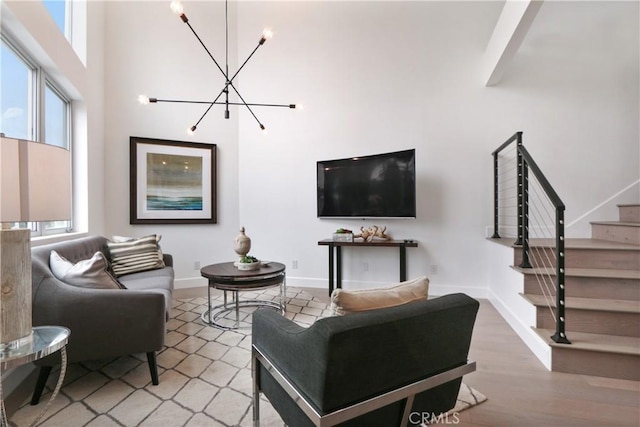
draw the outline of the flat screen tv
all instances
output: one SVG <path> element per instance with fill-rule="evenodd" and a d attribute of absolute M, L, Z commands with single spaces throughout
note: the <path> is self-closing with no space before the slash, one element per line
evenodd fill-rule
<path fill-rule="evenodd" d="M 317 161 L 317 217 L 322 218 L 416 218 L 416 210 L 415 149 L 343 159 Z"/>

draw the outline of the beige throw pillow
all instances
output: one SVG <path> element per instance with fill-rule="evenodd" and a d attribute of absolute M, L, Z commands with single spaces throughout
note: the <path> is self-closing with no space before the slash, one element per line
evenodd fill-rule
<path fill-rule="evenodd" d="M 411 302 L 428 298 L 428 292 L 429 280 L 423 276 L 415 279 L 399 283 L 387 288 L 380 288 L 360 290 L 350 290 L 338 289 L 334 290 L 331 296 L 331 315 L 336 316 L 376 309 L 402 305 Z"/>
<path fill-rule="evenodd" d="M 89 259 L 80 261 L 74 264 L 59 254 L 53 249 L 50 254 L 50 267 L 55 277 L 60 280 L 70 285 L 87 288 L 108 289 L 121 289 L 122 287 L 118 281 L 108 272 L 108 262 L 102 252 L 97 252 Z"/>
<path fill-rule="evenodd" d="M 116 242 L 108 241 L 106 245 L 110 259 L 111 267 L 116 277 L 128 274 L 157 269 L 165 267 L 162 251 L 158 243 L 161 238 L 154 234 L 140 238 Z M 121 239 L 128 239 L 116 235 Z"/>

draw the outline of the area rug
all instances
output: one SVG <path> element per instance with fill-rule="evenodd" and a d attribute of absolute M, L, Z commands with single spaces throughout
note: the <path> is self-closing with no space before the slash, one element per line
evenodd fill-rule
<path fill-rule="evenodd" d="M 251 339 L 250 330 L 251 308 L 242 309 L 240 321 L 243 328 L 233 331 L 225 331 L 205 325 L 200 319 L 207 306 L 206 298 L 174 300 L 164 349 L 157 356 L 161 384 L 154 387 L 151 383 L 145 354 L 87 363 L 69 364 L 64 385 L 40 425 L 68 427 L 155 426 L 167 427 L 196 426 L 210 427 L 252 426 L 252 418 L 250 357 Z M 304 291 L 290 288 L 287 293 L 287 317 L 304 326 L 309 326 L 319 318 L 330 315 L 327 305 Z M 57 380 L 57 372 L 52 372 L 49 383 L 39 405 L 31 406 L 27 402 L 11 417 L 10 424 L 17 426 L 29 426 L 43 409 Z M 481 393 L 463 384 L 456 407 L 450 412 L 459 412 L 487 399 Z M 280 426 L 285 425 L 264 396 L 261 405 L 261 426 Z M 276 300 L 278 290 L 270 289 L 265 291 L 243 293 L 242 298 Z M 215 296 L 216 301 L 222 301 L 222 296 Z"/>

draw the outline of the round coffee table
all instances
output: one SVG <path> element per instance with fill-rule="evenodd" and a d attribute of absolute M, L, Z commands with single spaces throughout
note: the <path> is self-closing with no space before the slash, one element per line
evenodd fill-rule
<path fill-rule="evenodd" d="M 264 262 L 259 269 L 248 271 L 239 270 L 232 262 L 207 265 L 201 269 L 201 275 L 208 279 L 208 308 L 201 317 L 204 323 L 226 330 L 240 328 L 240 308 L 249 307 L 264 307 L 277 310 L 284 314 L 285 310 L 286 285 L 285 274 L 285 265 L 277 262 Z M 279 285 L 279 301 L 274 301 L 263 299 L 239 299 L 239 292 L 256 290 Z M 211 300 L 211 288 L 222 290 L 224 294 L 224 303 L 212 307 Z M 226 316 L 235 311 L 235 319 L 230 319 Z M 227 292 L 231 292 L 231 301 L 229 302 Z M 232 321 L 231 325 L 221 323 L 225 321 Z"/>

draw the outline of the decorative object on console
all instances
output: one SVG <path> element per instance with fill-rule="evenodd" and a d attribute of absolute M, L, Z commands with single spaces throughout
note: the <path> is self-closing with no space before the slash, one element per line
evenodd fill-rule
<path fill-rule="evenodd" d="M 31 230 L 26 228 L 10 228 L 13 223 L 65 220 L 71 219 L 71 160 L 69 151 L 60 147 L 37 142 L 2 137 L 0 145 L 0 221 L 3 225 L 0 231 L 0 351 L 7 351 L 29 343 L 32 339 L 32 291 L 30 238 Z"/>
<path fill-rule="evenodd" d="M 352 230 L 342 228 L 338 228 L 336 232 L 332 234 L 333 241 L 342 242 L 353 242 L 354 236 Z"/>
<path fill-rule="evenodd" d="M 130 224 L 193 224 L 216 223 L 217 199 L 216 188 L 216 158 L 217 146 L 213 144 L 186 142 L 134 137 L 130 137 Z"/>
<path fill-rule="evenodd" d="M 225 79 L 225 83 L 222 89 L 213 101 L 203 101 L 175 100 L 152 98 L 145 95 L 140 95 L 137 100 L 142 104 L 156 103 L 160 102 L 171 103 L 187 103 L 208 105 L 208 107 L 197 122 L 187 130 L 189 134 L 193 134 L 200 123 L 214 105 L 225 105 L 225 119 L 229 119 L 230 115 L 229 109 L 229 105 L 240 105 L 246 107 L 263 131 L 267 130 L 257 117 L 251 107 L 283 107 L 293 109 L 301 109 L 302 105 L 290 104 L 276 104 L 254 103 L 247 103 L 234 84 L 234 80 L 245 65 L 255 53 L 268 39 L 272 38 L 273 34 L 271 30 L 265 29 L 256 47 L 238 69 L 233 76 L 229 76 L 228 55 L 228 1 L 225 1 L 225 68 L 223 69 L 210 52 L 189 22 L 187 17 L 183 11 L 183 7 L 180 1 L 175 0 L 171 2 L 171 8 L 173 12 L 180 16 L 181 20 L 187 25 Z M 241 102 L 229 102 L 229 87 L 235 92 Z M 224 102 L 218 100 L 224 95 L 225 99 Z"/>
<path fill-rule="evenodd" d="M 369 227 L 365 228 L 360 226 L 361 233 L 354 236 L 356 238 L 361 238 L 367 242 L 372 242 L 376 238 L 385 240 L 389 240 L 390 236 L 386 234 L 386 227 L 380 227 L 376 225 Z"/>
<path fill-rule="evenodd" d="M 239 261 L 248 254 L 251 248 L 251 240 L 245 233 L 245 227 L 241 226 L 239 234 L 235 238 L 233 247 L 235 252 L 239 255 Z"/>
<path fill-rule="evenodd" d="M 423 276 L 415 279 L 406 281 L 384 288 L 353 290 L 335 289 L 331 295 L 331 303 L 330 308 L 332 316 L 337 316 L 406 304 L 415 301 L 428 299 L 429 279 Z"/>

